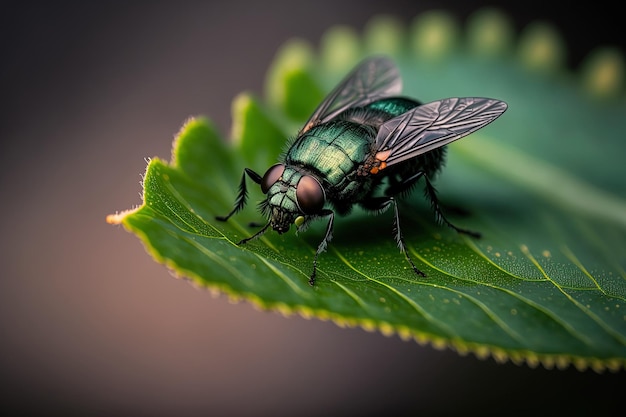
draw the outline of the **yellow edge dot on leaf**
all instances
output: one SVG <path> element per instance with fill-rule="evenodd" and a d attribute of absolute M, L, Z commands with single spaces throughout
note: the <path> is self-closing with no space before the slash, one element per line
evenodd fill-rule
<path fill-rule="evenodd" d="M 359 323 L 361 328 L 368 332 L 372 332 L 376 331 L 376 327 L 375 323 L 371 320 L 364 320 Z"/>
<path fill-rule="evenodd" d="M 509 355 L 503 350 L 496 348 L 495 348 L 491 350 L 491 354 L 495 361 L 500 364 L 505 363 L 509 360 Z"/>
<path fill-rule="evenodd" d="M 404 326 L 400 326 L 397 330 L 397 332 L 399 336 L 402 340 L 407 341 L 411 340 L 412 336 L 412 332 L 411 331 L 408 327 Z"/>
<path fill-rule="evenodd" d="M 548 356 L 541 359 L 541 362 L 545 369 L 551 370 L 552 369 L 555 367 L 555 361 L 554 357 Z"/>
<path fill-rule="evenodd" d="M 208 286 L 201 279 L 192 280 L 201 287 L 217 289 L 218 292 L 226 293 L 231 302 L 238 302 L 245 298 L 260 309 L 269 309 L 277 311 L 287 317 L 296 313 L 306 319 L 315 318 L 323 320 L 330 320 L 340 327 L 353 327 L 358 326 L 368 332 L 378 331 L 387 336 L 398 334 L 402 340 L 406 341 L 412 339 L 421 345 L 429 345 L 438 350 L 452 348 L 460 354 L 465 355 L 470 352 L 482 360 L 492 357 L 497 363 L 504 363 L 510 361 L 517 365 L 525 364 L 533 369 L 540 365 L 547 369 L 565 369 L 572 364 L 578 370 L 583 371 L 590 368 L 599 373 L 609 370 L 613 372 L 618 371 L 626 366 L 626 361 L 617 358 L 604 360 L 596 358 L 584 358 L 558 354 L 550 355 L 539 354 L 529 351 L 509 351 L 494 346 L 482 345 L 474 343 L 466 343 L 459 339 L 449 340 L 429 334 L 414 331 L 404 326 L 395 327 L 388 323 L 378 323 L 368 319 L 353 319 L 340 316 L 325 310 L 315 310 L 304 307 L 291 307 L 283 303 L 268 305 L 256 296 L 234 294 L 227 286 Z"/>
<path fill-rule="evenodd" d="M 381 323 L 379 326 L 379 330 L 383 335 L 388 337 L 394 335 L 395 333 L 395 329 L 390 325 L 385 323 Z"/>

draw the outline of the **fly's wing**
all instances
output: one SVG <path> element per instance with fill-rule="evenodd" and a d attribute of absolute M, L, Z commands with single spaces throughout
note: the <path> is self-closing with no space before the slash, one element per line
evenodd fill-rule
<path fill-rule="evenodd" d="M 375 141 L 376 158 L 390 166 L 407 160 L 450 143 L 467 135 L 487 125 L 501 115 L 507 108 L 507 103 L 498 100 L 483 98 L 449 98 L 419 106 L 384 123 L 380 128 Z"/>
<path fill-rule="evenodd" d="M 329 94 L 317 108 L 299 133 L 303 134 L 315 125 L 329 121 L 347 109 L 366 105 L 380 98 L 400 94 L 402 85 L 398 70 L 393 61 L 385 57 L 374 57 L 363 61 Z"/>

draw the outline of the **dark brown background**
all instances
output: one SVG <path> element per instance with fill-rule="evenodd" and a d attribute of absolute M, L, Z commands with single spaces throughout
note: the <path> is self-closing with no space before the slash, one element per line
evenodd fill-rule
<path fill-rule="evenodd" d="M 225 297 L 214 299 L 206 292 L 171 277 L 165 268 L 150 260 L 136 237 L 103 222 L 106 214 L 140 203 L 140 178 L 147 156 L 169 157 L 172 136 L 189 115 L 208 114 L 224 132 L 229 132 L 231 99 L 244 88 L 261 94 L 264 73 L 278 46 L 295 34 L 316 43 L 326 28 L 342 22 L 360 29 L 374 13 L 390 13 L 407 22 L 421 11 L 439 7 L 453 11 L 461 20 L 486 1 L 332 1 L 303 2 L 289 1 L 167 2 L 121 4 L 3 2 L 0 17 L 0 138 L 0 193 L 2 212 L 0 218 L 0 410 L 16 415 L 130 415 L 139 416 L 252 415 L 385 415 L 500 414 L 499 410 L 536 412 L 610 410 L 621 402 L 608 391 L 625 386 L 624 372 L 616 375 L 538 370 L 476 359 L 358 330 L 343 330 L 330 323 L 259 312 L 247 304 L 231 305 Z M 540 17 L 559 25 L 572 51 L 569 62 L 574 68 L 594 45 L 625 42 L 618 14 L 599 3 L 585 4 L 585 10 L 546 9 L 545 3 L 522 2 L 506 7 L 518 29 Z"/>

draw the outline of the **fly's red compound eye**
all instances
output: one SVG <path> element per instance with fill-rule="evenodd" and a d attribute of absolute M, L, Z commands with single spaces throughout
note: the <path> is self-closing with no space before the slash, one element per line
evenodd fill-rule
<path fill-rule="evenodd" d="M 299 209 L 305 214 L 314 214 L 321 211 L 325 203 L 325 194 L 322 186 L 316 178 L 305 174 L 298 183 L 296 190 L 296 198 Z"/>
<path fill-rule="evenodd" d="M 262 179 L 260 184 L 262 192 L 265 194 L 269 191 L 270 187 L 281 177 L 284 171 L 285 167 L 283 164 L 275 164 L 267 170 Z"/>

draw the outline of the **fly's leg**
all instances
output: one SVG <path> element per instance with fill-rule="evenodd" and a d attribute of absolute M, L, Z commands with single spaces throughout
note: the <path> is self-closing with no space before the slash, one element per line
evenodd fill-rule
<path fill-rule="evenodd" d="M 400 228 L 399 213 L 397 202 L 394 197 L 372 197 L 362 202 L 361 204 L 364 208 L 380 212 L 385 211 L 392 203 L 394 208 L 394 220 L 393 227 L 394 237 L 400 251 L 403 254 L 415 273 L 420 276 L 425 277 L 425 273 L 417 268 L 410 257 L 406 249 L 403 235 Z"/>
<path fill-rule="evenodd" d="M 426 175 L 423 175 L 426 185 L 425 189 L 425 193 L 426 197 L 430 200 L 431 206 L 435 214 L 436 221 L 440 223 L 445 223 L 449 227 L 460 233 L 466 234 L 476 238 L 481 238 L 481 233 L 477 232 L 466 229 L 460 228 L 451 223 L 444 215 L 439 204 L 437 196 L 436 190 Z"/>
<path fill-rule="evenodd" d="M 313 270 L 308 283 L 312 286 L 315 284 L 317 268 L 317 263 L 318 257 L 321 252 L 325 251 L 329 243 L 332 238 L 332 233 L 334 221 L 334 212 L 328 209 L 324 209 L 320 214 L 319 217 L 329 216 L 329 220 L 324 238 L 320 243 L 315 254 L 313 264 Z"/>
<path fill-rule="evenodd" d="M 216 219 L 220 221 L 227 221 L 230 217 L 238 212 L 243 209 L 246 203 L 247 198 L 246 173 L 255 183 L 260 184 L 262 179 L 262 177 L 254 171 L 250 169 L 245 168 L 239 187 L 238 194 L 236 198 L 233 210 L 225 216 L 216 216 Z"/>
<path fill-rule="evenodd" d="M 458 227 L 451 223 L 445 216 L 440 206 L 435 187 L 431 184 L 429 178 L 421 171 L 400 182 L 393 184 L 385 190 L 385 195 L 397 195 L 407 190 L 418 180 L 423 177 L 426 185 L 425 190 L 425 194 L 428 199 L 435 214 L 435 218 L 438 223 L 443 223 L 445 224 L 459 233 L 467 234 L 473 237 L 479 238 L 481 234 L 477 232 Z"/>
<path fill-rule="evenodd" d="M 247 198 L 246 175 L 252 179 L 255 183 L 260 184 L 262 179 L 260 175 L 254 171 L 246 167 L 245 169 L 240 182 L 238 194 L 235 201 L 234 207 L 230 213 L 225 216 L 216 216 L 216 219 L 220 221 L 227 221 L 232 216 L 244 208 Z M 238 242 L 237 245 L 245 244 L 249 241 L 258 237 L 265 233 L 271 223 L 267 223 L 260 231 L 253 235 Z M 252 226 L 259 226 L 255 222 Z"/>
<path fill-rule="evenodd" d="M 386 196 L 394 196 L 402 193 L 406 191 L 412 187 L 423 175 L 424 177 L 424 172 L 420 171 L 408 178 L 402 180 L 401 182 L 393 183 L 384 191 Z"/>
<path fill-rule="evenodd" d="M 400 229 L 399 219 L 399 215 L 398 206 L 395 199 L 391 196 L 389 200 L 393 203 L 394 209 L 394 227 L 395 239 L 400 250 L 404 254 L 406 259 L 409 263 L 416 274 L 425 277 L 425 273 L 418 269 L 415 265 L 407 252 L 402 233 Z"/>
<path fill-rule="evenodd" d="M 264 234 L 270 225 L 271 223 L 268 222 L 264 227 L 255 234 L 247 238 L 245 238 L 238 242 L 237 245 L 241 245 L 246 243 L 249 241 L 257 238 Z"/>

